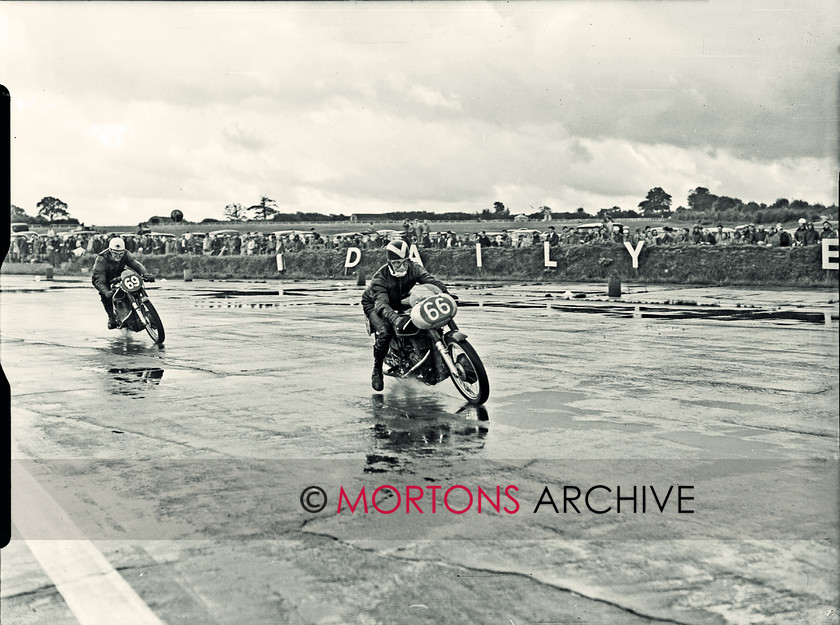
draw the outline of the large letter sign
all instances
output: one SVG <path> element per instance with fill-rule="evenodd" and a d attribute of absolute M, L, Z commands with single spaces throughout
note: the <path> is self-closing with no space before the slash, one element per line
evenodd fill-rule
<path fill-rule="evenodd" d="M 625 241 L 624 244 L 627 249 L 631 255 L 632 259 L 632 267 L 636 269 L 638 268 L 638 260 L 640 252 L 644 245 L 644 241 L 640 240 L 637 244 L 635 250 L 631 245 L 629 241 Z"/>
<path fill-rule="evenodd" d="M 361 250 L 356 247 L 348 247 L 347 252 L 345 263 L 345 269 L 355 267 L 360 263 L 361 259 Z"/>
<path fill-rule="evenodd" d="M 840 258 L 840 254 L 838 251 L 838 245 L 840 239 L 822 239 L 822 268 L 828 270 L 833 269 L 838 271 L 838 259 Z"/>
<path fill-rule="evenodd" d="M 544 241 L 544 267 L 550 268 L 557 267 L 557 262 L 550 260 L 550 245 L 548 241 Z"/>
<path fill-rule="evenodd" d="M 411 244 L 409 251 L 409 259 L 414 262 L 418 263 L 419 265 L 424 266 L 418 250 L 416 244 Z"/>

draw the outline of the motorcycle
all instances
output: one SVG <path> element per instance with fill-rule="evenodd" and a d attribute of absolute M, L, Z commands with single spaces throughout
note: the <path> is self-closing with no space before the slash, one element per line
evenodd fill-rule
<path fill-rule="evenodd" d="M 165 330 L 156 309 L 150 301 L 144 286 L 144 279 L 136 272 L 127 268 L 112 283 L 113 296 L 112 301 L 114 316 L 120 329 L 124 328 L 134 332 L 140 332 L 145 330 L 156 344 L 162 345 L 165 338 Z M 153 277 L 147 275 L 146 280 L 150 282 L 155 282 Z"/>
<path fill-rule="evenodd" d="M 398 378 L 414 377 L 429 385 L 436 385 L 449 377 L 461 394 L 470 404 L 482 404 L 488 399 L 490 389 L 488 377 L 482 361 L 473 347 L 467 340 L 467 335 L 460 331 L 453 319 L 457 311 L 457 304 L 453 297 L 443 293 L 428 295 L 428 291 L 412 290 L 409 300 L 411 322 L 401 330 L 396 330 L 383 363 L 388 367 L 383 372 L 387 375 Z"/>

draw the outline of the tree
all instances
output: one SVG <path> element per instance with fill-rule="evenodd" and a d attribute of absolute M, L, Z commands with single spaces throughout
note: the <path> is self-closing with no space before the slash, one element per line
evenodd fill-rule
<path fill-rule="evenodd" d="M 247 211 L 253 214 L 255 219 L 269 220 L 277 211 L 275 201 L 267 196 L 262 196 L 259 204 L 250 206 Z"/>
<path fill-rule="evenodd" d="M 23 209 L 12 204 L 10 207 L 10 222 L 16 223 L 17 222 L 29 222 L 30 218 Z"/>
<path fill-rule="evenodd" d="M 41 199 L 36 206 L 39 210 L 38 215 L 44 218 L 51 223 L 60 219 L 64 220 L 69 218 L 68 205 L 55 197 L 48 196 Z"/>
<path fill-rule="evenodd" d="M 505 217 L 511 213 L 506 206 L 500 202 L 493 202 L 493 211 L 497 217 Z"/>
<path fill-rule="evenodd" d="M 717 196 L 709 192 L 709 189 L 702 187 L 698 187 L 688 193 L 687 200 L 689 210 L 703 211 L 707 211 L 711 209 L 712 205 L 717 198 Z"/>
<path fill-rule="evenodd" d="M 552 209 L 548 206 L 544 206 L 546 205 L 540 207 L 542 221 L 552 221 Z"/>
<path fill-rule="evenodd" d="M 245 208 L 241 204 L 237 203 L 231 203 L 226 206 L 224 210 L 224 215 L 227 220 L 234 221 L 239 221 L 243 220 L 247 216 Z"/>
<path fill-rule="evenodd" d="M 716 197 L 712 205 L 713 210 L 718 213 L 722 213 L 728 211 L 736 211 L 740 210 L 744 203 L 738 198 L 733 198 L 726 196 L 719 196 L 721 197 Z"/>
<path fill-rule="evenodd" d="M 671 196 L 658 186 L 649 191 L 644 201 L 640 202 L 638 206 L 642 209 L 643 215 L 646 217 L 667 216 L 671 211 Z"/>

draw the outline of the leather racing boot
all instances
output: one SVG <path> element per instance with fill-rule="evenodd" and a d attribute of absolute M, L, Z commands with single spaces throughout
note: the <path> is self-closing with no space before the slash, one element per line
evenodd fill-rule
<path fill-rule="evenodd" d="M 379 333 L 377 333 L 373 351 L 374 351 L 374 365 L 371 377 L 371 384 L 373 389 L 378 392 L 384 390 L 383 365 L 384 359 L 387 353 L 391 338 L 391 336 Z"/>
<path fill-rule="evenodd" d="M 375 363 L 374 366 L 371 377 L 371 385 L 374 391 L 381 392 L 384 388 L 384 380 L 382 368 L 382 363 Z"/>

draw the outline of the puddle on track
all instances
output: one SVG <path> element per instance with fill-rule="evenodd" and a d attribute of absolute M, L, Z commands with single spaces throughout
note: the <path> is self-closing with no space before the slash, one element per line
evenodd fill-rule
<path fill-rule="evenodd" d="M 837 315 L 826 311 L 802 310 L 794 308 L 774 309 L 755 307 L 731 307 L 723 308 L 716 304 L 682 303 L 671 306 L 646 304 L 593 301 L 589 303 L 564 304 L 540 299 L 495 299 L 491 301 L 461 299 L 458 307 L 469 308 L 510 309 L 528 309 L 601 315 L 619 318 L 686 320 L 698 319 L 729 322 L 746 321 L 788 321 L 828 325 L 838 319 Z M 193 294 L 196 298 L 226 301 L 222 302 L 203 301 L 194 303 L 193 307 L 202 308 L 247 309 L 276 308 L 291 306 L 347 306 L 358 305 L 357 291 L 344 287 L 327 288 L 303 288 L 271 290 L 223 290 L 205 291 Z M 289 301 L 238 301 L 255 297 L 274 298 L 293 298 Z M 353 298 L 345 301 L 337 301 L 332 296 L 328 299 L 319 297 L 323 295 L 331 296 L 337 293 L 345 293 Z"/>

